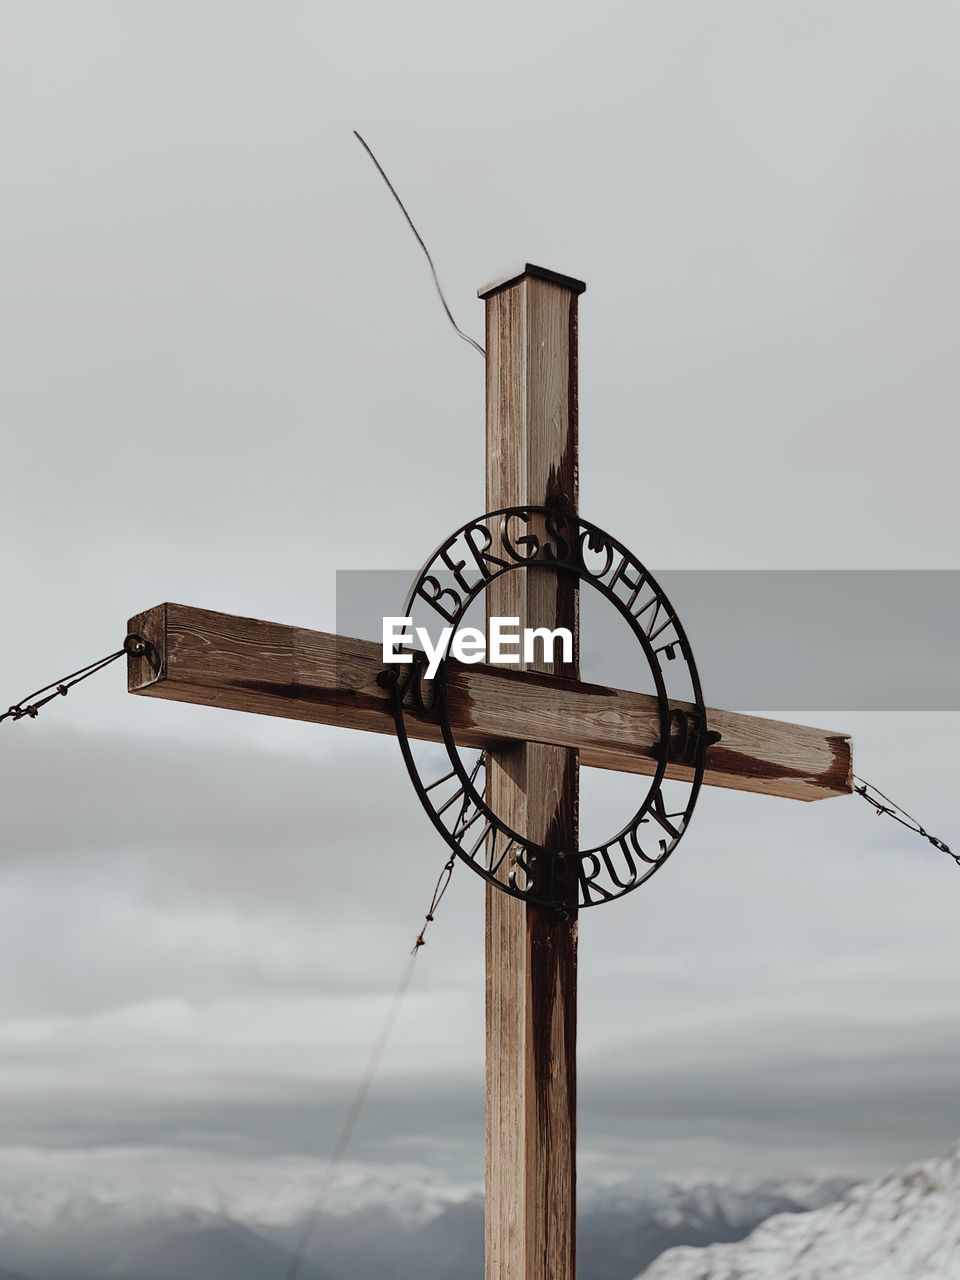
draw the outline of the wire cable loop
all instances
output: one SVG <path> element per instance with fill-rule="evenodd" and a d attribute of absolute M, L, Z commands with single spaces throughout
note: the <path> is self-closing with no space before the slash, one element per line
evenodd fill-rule
<path fill-rule="evenodd" d="M 0 722 L 9 719 L 15 721 L 25 718 L 36 719 L 41 709 L 58 696 L 65 696 L 77 685 L 128 654 L 142 654 L 148 652 L 147 642 L 141 637 L 132 634 L 127 636 L 121 649 L 40 688 L 9 707 L 7 711 L 0 715 Z"/>
<path fill-rule="evenodd" d="M 854 791 L 866 801 L 875 810 L 876 816 L 889 816 L 902 825 L 925 839 L 940 851 L 946 853 L 960 867 L 960 854 L 955 854 L 946 843 L 931 834 L 910 814 L 873 784 L 854 774 L 853 779 L 855 783 Z"/>

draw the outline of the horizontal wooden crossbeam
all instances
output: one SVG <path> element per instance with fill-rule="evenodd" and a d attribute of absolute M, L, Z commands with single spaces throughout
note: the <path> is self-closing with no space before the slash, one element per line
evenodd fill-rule
<path fill-rule="evenodd" d="M 150 653 L 128 659 L 128 689 L 132 693 L 382 733 L 394 732 L 389 696 L 375 681 L 384 664 L 378 643 L 168 603 L 131 618 L 128 629 L 149 642 Z M 501 667 L 459 664 L 448 661 L 448 706 L 459 745 L 484 748 L 522 740 L 579 749 L 581 765 L 652 775 L 660 733 L 656 699 L 649 695 Z M 852 788 L 851 742 L 845 734 L 720 710 L 708 711 L 708 726 L 722 736 L 707 752 L 706 784 L 809 801 L 849 793 Z M 412 734 L 425 740 L 440 740 L 439 727 L 426 716 L 407 718 Z M 671 764 L 668 776 L 690 777 L 689 767 Z"/>

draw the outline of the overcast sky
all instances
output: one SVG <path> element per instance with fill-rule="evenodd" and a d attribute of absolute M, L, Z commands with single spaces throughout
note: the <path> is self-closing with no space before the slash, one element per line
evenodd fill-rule
<path fill-rule="evenodd" d="M 365 131 L 428 239 L 461 325 L 482 335 L 478 287 L 527 259 L 587 280 L 581 311 L 581 508 L 657 568 L 957 568 L 957 269 L 960 13 L 948 0 L 556 4 L 58 3 L 0 3 L 0 422 L 2 426 L 0 697 L 7 701 L 119 645 L 127 617 L 163 599 L 332 629 L 336 569 L 409 568 L 483 503 L 483 367 L 446 325 L 415 243 L 350 129 Z M 151 1186 L 188 1195 L 274 1194 L 279 1176 L 326 1152 L 444 858 L 390 740 L 125 696 L 116 667 L 29 723 L 0 727 L 0 1089 L 2 1177 L 12 1185 Z M 852 798 L 811 804 L 711 792 L 671 864 L 641 892 L 584 917 L 581 930 L 581 1138 L 586 1179 L 684 1172 L 864 1171 L 940 1150 L 960 1134 L 955 1082 L 960 1026 L 955 962 L 960 875 L 948 860 Z M 461 869 L 431 935 L 355 1153 L 370 1183 L 400 1166 L 465 1185 L 481 1171 L 482 888 Z M 957 714 L 852 713 L 835 704 L 802 719 L 855 733 L 857 767 L 956 845 Z M 637 783 L 611 776 L 585 778 L 586 805 L 626 812 Z M 923 664 L 923 638 L 900 659 Z"/>

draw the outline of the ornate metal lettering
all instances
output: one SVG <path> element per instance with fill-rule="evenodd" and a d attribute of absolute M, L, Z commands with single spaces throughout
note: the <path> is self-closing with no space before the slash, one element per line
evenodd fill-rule
<path fill-rule="evenodd" d="M 454 852 L 488 882 L 517 897 L 567 911 L 613 900 L 643 884 L 671 855 L 688 825 L 702 781 L 706 748 L 719 736 L 709 732 L 698 674 L 684 630 L 668 598 L 638 559 L 608 533 L 568 512 L 533 506 L 492 511 L 460 527 L 427 561 L 410 590 L 403 614 L 410 615 L 415 601 L 423 601 L 456 632 L 473 602 L 495 579 L 518 569 L 571 575 L 597 590 L 618 610 L 633 632 L 656 693 L 660 731 L 654 770 L 639 806 L 627 824 L 607 841 L 588 849 L 547 848 L 510 827 L 487 803 L 485 789 L 486 762 L 482 752 L 471 767 L 463 762 L 446 710 L 446 657 L 442 660 L 432 683 L 424 681 L 422 656 L 397 671 L 392 666 L 382 674 L 381 683 L 391 691 L 398 739 L 414 786 L 434 825 Z M 438 725 L 444 749 L 439 777 L 428 782 L 414 757 L 405 719 L 410 714 L 431 716 Z M 688 766 L 691 776 L 681 781 L 667 779 L 670 765 Z"/>

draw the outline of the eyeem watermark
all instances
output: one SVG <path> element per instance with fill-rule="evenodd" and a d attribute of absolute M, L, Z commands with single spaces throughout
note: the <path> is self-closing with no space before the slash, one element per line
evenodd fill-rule
<path fill-rule="evenodd" d="M 426 627 L 412 627 L 412 617 L 384 616 L 381 641 L 384 663 L 409 664 L 413 661 L 412 653 L 398 651 L 399 646 L 412 644 L 416 637 L 427 657 L 426 678 L 433 679 L 442 661 L 449 653 L 458 661 L 468 664 L 480 663 L 488 659 L 487 638 L 484 632 L 475 627 L 465 627 L 455 631 L 454 627 L 443 627 L 435 644 Z M 537 661 L 537 645 L 541 646 L 541 662 L 552 667 L 556 643 L 561 643 L 561 662 L 568 663 L 573 660 L 573 638 L 569 628 L 526 627 L 521 630 L 519 617 L 494 617 L 489 620 L 489 661 L 495 664 L 515 665 Z"/>

